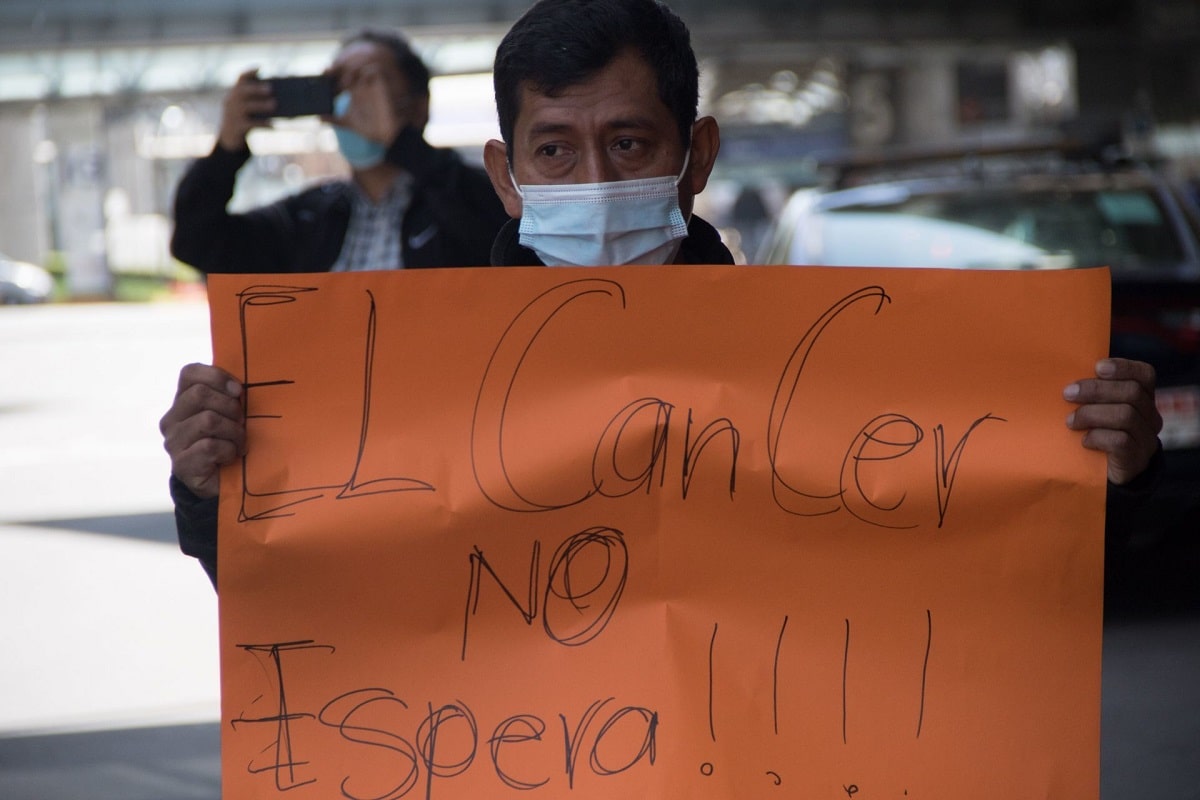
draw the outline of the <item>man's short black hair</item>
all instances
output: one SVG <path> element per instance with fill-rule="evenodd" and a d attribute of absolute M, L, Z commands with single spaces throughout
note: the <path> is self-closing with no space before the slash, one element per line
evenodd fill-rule
<path fill-rule="evenodd" d="M 541 0 L 523 14 L 504 37 L 496 53 L 493 78 L 501 136 L 508 145 L 512 143 L 522 84 L 526 83 L 543 95 L 554 96 L 593 77 L 625 50 L 632 49 L 646 61 L 656 76 L 659 97 L 675 117 L 684 146 L 689 142 L 698 107 L 698 67 L 686 24 L 664 4 L 655 0 Z"/>
<path fill-rule="evenodd" d="M 425 63 L 413 49 L 407 39 L 397 31 L 391 29 L 368 27 L 360 30 L 346 37 L 341 43 L 342 48 L 361 42 L 382 46 L 391 53 L 399 70 L 407 78 L 410 92 L 414 95 L 425 97 L 429 96 L 430 71 Z"/>

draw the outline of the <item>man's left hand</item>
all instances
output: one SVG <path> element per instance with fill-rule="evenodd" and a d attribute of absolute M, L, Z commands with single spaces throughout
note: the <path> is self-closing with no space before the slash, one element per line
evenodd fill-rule
<path fill-rule="evenodd" d="M 1143 362 L 1109 357 L 1096 364 L 1096 378 L 1084 379 L 1066 386 L 1063 398 L 1078 405 L 1066 420 L 1069 428 L 1084 432 L 1083 446 L 1107 453 L 1107 480 L 1118 485 L 1128 483 L 1144 471 L 1159 448 L 1158 434 L 1162 427 L 1162 419 L 1155 405 L 1155 372 L 1152 366 Z"/>

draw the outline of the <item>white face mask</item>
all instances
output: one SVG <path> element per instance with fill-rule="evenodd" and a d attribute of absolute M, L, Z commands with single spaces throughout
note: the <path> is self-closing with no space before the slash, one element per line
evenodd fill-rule
<path fill-rule="evenodd" d="M 687 223 L 679 206 L 678 185 L 686 171 L 688 162 L 686 157 L 680 176 L 585 184 L 519 185 L 512 179 L 523 202 L 519 231 L 521 244 L 533 250 L 547 266 L 593 266 L 668 263 L 674 259 L 682 239 L 687 236 Z"/>

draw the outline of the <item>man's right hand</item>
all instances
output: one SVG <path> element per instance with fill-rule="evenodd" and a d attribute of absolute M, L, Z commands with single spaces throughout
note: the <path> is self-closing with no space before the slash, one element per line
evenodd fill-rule
<path fill-rule="evenodd" d="M 159 425 L 165 448 L 170 457 L 173 475 L 198 497 L 209 498 L 219 496 L 219 468 L 245 454 L 245 422 L 241 399 L 242 387 L 232 376 L 217 367 L 201 364 L 189 364 L 181 370 L 177 391 L 172 406 L 162 418 Z"/>
<path fill-rule="evenodd" d="M 243 72 L 225 97 L 220 128 L 218 134 L 218 142 L 222 148 L 230 152 L 240 152 L 246 149 L 246 136 L 255 127 L 270 127 L 270 116 L 275 108 L 275 102 L 268 83 L 257 78 L 258 69 L 254 68 Z"/>

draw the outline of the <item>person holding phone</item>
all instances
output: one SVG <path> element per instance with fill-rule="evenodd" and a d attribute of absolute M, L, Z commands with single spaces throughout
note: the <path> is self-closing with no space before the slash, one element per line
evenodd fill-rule
<path fill-rule="evenodd" d="M 492 242 L 507 216 L 484 170 L 467 164 L 454 150 L 435 148 L 425 141 L 423 132 L 429 116 L 429 70 L 402 35 L 388 30 L 365 29 L 344 40 L 327 73 L 334 99 L 328 121 L 334 125 L 340 151 L 350 166 L 350 179 L 326 182 L 247 213 L 235 214 L 227 210 L 239 169 L 252 157 L 246 137 L 253 128 L 268 127 L 279 112 L 296 113 L 296 109 L 280 109 L 270 81 L 260 79 L 256 69 L 243 72 L 226 96 L 214 151 L 192 163 L 176 189 L 171 254 L 204 273 L 279 273 L 489 265 Z"/>

